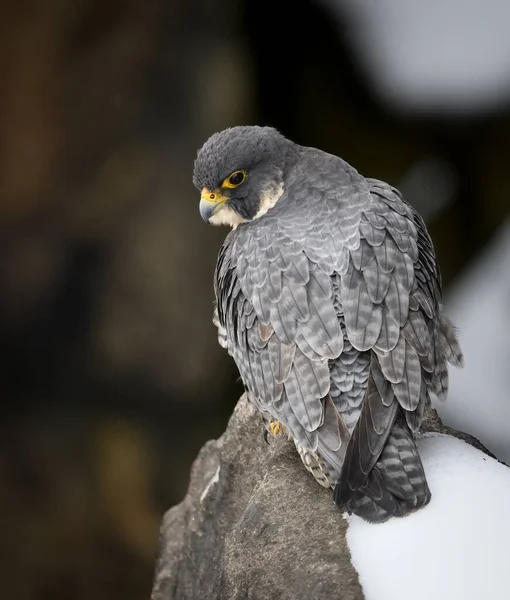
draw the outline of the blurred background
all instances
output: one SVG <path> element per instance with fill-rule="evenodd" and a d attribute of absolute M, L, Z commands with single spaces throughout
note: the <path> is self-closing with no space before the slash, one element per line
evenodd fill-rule
<path fill-rule="evenodd" d="M 452 397 L 440 410 L 446 421 L 479 436 L 501 459 L 510 461 L 510 224 L 510 38 L 507 31 L 510 13 L 508 0 L 435 0 L 419 3 L 402 0 L 295 0 L 291 5 L 273 0 L 77 0 L 2 0 L 0 14 L 0 320 L 2 417 L 0 421 L 0 573 L 3 597 L 17 599 L 135 600 L 149 597 L 160 521 L 165 510 L 184 497 L 191 463 L 204 442 L 221 434 L 241 390 L 234 364 L 218 345 L 212 322 L 212 278 L 217 252 L 226 232 L 203 225 L 191 177 L 195 152 L 212 132 L 234 124 L 271 124 L 296 141 L 341 155 L 362 173 L 397 184 L 427 220 L 443 273 L 448 314 L 458 324 L 466 355 L 466 369 L 452 373 Z"/>

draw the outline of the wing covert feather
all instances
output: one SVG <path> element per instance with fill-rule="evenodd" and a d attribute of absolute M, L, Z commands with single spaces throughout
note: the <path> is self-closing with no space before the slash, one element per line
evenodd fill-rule
<path fill-rule="evenodd" d="M 218 258 L 215 279 L 218 326 L 252 399 L 284 424 L 304 448 L 319 449 L 338 472 L 343 465 L 346 489 L 359 489 L 368 484 L 367 476 L 377 462 L 400 409 L 412 430 L 418 430 L 426 403 L 430 402 L 428 386 L 436 367 L 437 319 L 441 285 L 431 242 L 422 220 L 392 187 L 372 179 L 360 184 L 360 177 L 349 171 L 350 181 L 334 191 L 329 185 L 309 189 L 309 202 L 298 207 L 283 220 L 266 217 L 255 227 L 239 228 L 228 236 Z M 350 390 L 355 383 L 367 386 L 363 403 L 351 407 L 360 414 L 351 437 L 336 403 L 344 392 Z M 370 368 L 357 377 L 356 363 L 337 372 L 329 368 L 342 354 L 346 343 L 356 361 L 360 354 L 370 355 Z M 330 384 L 333 376 L 335 387 L 335 398 Z"/>
<path fill-rule="evenodd" d="M 347 334 L 352 345 L 358 349 L 372 352 L 370 375 L 364 401 L 358 421 L 348 446 L 337 497 L 347 498 L 350 492 L 368 484 L 368 474 L 377 462 L 395 420 L 398 406 L 413 431 L 419 429 L 425 406 L 430 403 L 428 382 L 435 363 L 439 315 L 440 281 L 432 245 L 422 220 L 409 205 L 405 203 L 398 192 L 386 184 L 370 179 L 372 201 L 369 209 L 363 213 L 360 226 L 361 240 L 360 246 L 349 251 L 350 261 L 345 273 L 341 278 L 341 298 Z M 377 308 L 381 313 L 381 318 L 376 320 L 371 318 Z M 371 246 L 371 252 L 367 252 L 366 245 Z"/>

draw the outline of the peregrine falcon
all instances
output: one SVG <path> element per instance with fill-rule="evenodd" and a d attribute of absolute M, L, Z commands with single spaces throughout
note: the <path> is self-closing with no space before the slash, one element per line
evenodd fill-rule
<path fill-rule="evenodd" d="M 285 431 L 295 444 L 305 466 L 323 486 L 333 488 L 335 504 L 371 522 L 381 522 L 393 516 L 403 516 L 428 504 L 431 495 L 414 439 L 432 397 L 444 398 L 448 387 L 448 363 L 459 366 L 464 362 L 453 325 L 442 315 L 440 275 L 433 248 L 423 220 L 394 187 L 376 179 L 365 178 L 341 158 L 310 147 L 298 146 L 271 127 L 237 126 L 212 135 L 197 153 L 192 180 L 201 193 L 200 214 L 207 223 L 232 226 L 217 259 L 214 283 L 216 300 L 213 321 L 217 325 L 219 342 L 234 359 L 251 402 L 269 419 L 271 432 Z"/>

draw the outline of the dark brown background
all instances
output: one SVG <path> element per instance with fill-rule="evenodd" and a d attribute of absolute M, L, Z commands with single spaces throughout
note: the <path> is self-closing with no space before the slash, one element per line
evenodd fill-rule
<path fill-rule="evenodd" d="M 183 498 L 191 462 L 204 441 L 221 433 L 241 388 L 232 362 L 217 345 L 211 318 L 213 272 L 217 251 L 226 231 L 205 227 L 198 214 L 198 196 L 190 181 L 195 151 L 214 130 L 240 123 L 272 124 L 297 141 L 342 155 L 363 173 L 399 184 L 425 156 L 443 161 L 456 183 L 449 203 L 428 220 L 447 286 L 484 244 L 508 213 L 510 137 L 510 110 L 478 116 L 404 116 L 382 105 L 372 92 L 341 32 L 317 3 L 297 0 L 290 19 L 287 5 L 264 1 L 150 0 L 3 0 L 0 6 L 0 314 L 2 420 L 0 426 L 0 596 L 15 599 L 135 600 L 149 596 L 159 523 L 165 509 Z M 413 196 L 412 186 L 408 198 L 425 211 L 427 201 Z"/>

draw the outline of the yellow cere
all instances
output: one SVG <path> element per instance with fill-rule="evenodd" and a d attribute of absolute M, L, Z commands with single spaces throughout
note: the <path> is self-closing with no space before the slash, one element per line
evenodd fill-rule
<path fill-rule="evenodd" d="M 227 198 L 220 193 L 216 191 L 211 192 L 208 188 L 203 188 L 201 194 L 201 199 L 206 201 L 209 202 L 219 203 L 225 201 Z"/>

